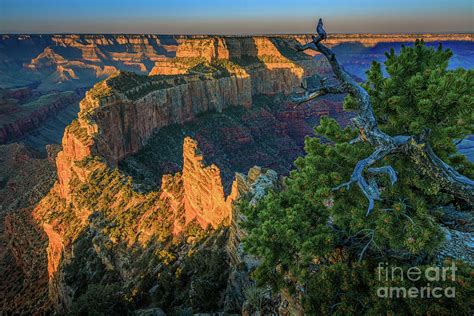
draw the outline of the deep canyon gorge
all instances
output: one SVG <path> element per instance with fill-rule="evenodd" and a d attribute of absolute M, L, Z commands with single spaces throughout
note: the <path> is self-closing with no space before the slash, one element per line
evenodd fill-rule
<path fill-rule="evenodd" d="M 1 272 L 7 277 L 0 280 L 1 311 L 28 313 L 65 312 L 76 307 L 91 286 L 106 283 L 124 288 L 130 297 L 119 304 L 132 304 L 132 309 L 160 308 L 168 312 L 178 307 L 196 312 L 226 311 L 240 313 L 244 302 L 243 291 L 249 282 L 247 273 L 256 263 L 243 252 L 240 243 L 244 233 L 238 223 L 243 219 L 236 206 L 241 197 L 256 201 L 269 190 L 283 185 L 280 177 L 289 174 L 297 157 L 303 155 L 305 137 L 314 135 L 313 129 L 323 115 L 332 117 L 342 126 L 348 126 L 354 114 L 343 109 L 343 95 L 327 95 L 302 105 L 295 104 L 288 96 L 301 90 L 301 84 L 315 84 L 322 78 L 333 80 L 329 63 L 318 53 L 296 52 L 294 46 L 311 40 L 310 35 L 239 36 L 84 35 L 0 35 L 0 194 Z M 326 43 L 335 50 L 346 69 L 361 83 L 372 60 L 382 60 L 384 51 L 422 37 L 430 46 L 441 42 L 455 52 L 450 67 L 472 69 L 474 65 L 472 34 L 375 35 L 362 34 L 336 34 Z M 458 149 L 473 161 L 473 136 L 458 144 Z M 293 313 L 282 296 L 275 304 L 284 315 Z M 201 279 L 212 274 L 211 286 Z"/>

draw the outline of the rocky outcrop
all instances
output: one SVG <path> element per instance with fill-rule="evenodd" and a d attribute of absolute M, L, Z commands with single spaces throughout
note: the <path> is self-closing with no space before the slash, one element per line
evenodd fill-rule
<path fill-rule="evenodd" d="M 230 269 L 228 287 L 226 291 L 225 306 L 225 310 L 231 312 L 240 311 L 245 301 L 244 292 L 254 286 L 254 282 L 250 280 L 250 273 L 259 264 L 256 258 L 245 253 L 243 249 L 242 241 L 246 234 L 242 227 L 242 223 L 246 220 L 245 216 L 240 212 L 238 207 L 233 207 L 232 213 L 229 237 L 227 245 L 227 250 L 230 260 Z M 263 170 L 259 167 L 254 167 L 249 170 L 248 175 L 238 174 L 237 173 L 233 185 L 231 198 L 236 199 L 245 195 L 250 204 L 254 205 L 271 189 L 277 187 L 278 178 L 277 174 L 272 170 Z"/>
<path fill-rule="evenodd" d="M 184 227 L 194 220 L 203 228 L 210 226 L 215 229 L 220 225 L 226 226 L 230 223 L 232 203 L 238 195 L 233 193 L 227 197 L 225 196 L 222 182 L 220 169 L 215 165 L 206 166 L 204 162 L 196 141 L 188 137 L 184 139 L 183 152 L 183 171 L 174 175 L 164 175 L 162 181 L 160 198 L 167 203 L 174 219 L 173 232 L 176 235 L 182 232 Z"/>
<path fill-rule="evenodd" d="M 1 69 L 5 71 L 4 87 L 32 84 L 32 74 L 42 82 L 38 89 L 45 91 L 56 89 L 62 90 L 89 86 L 118 70 L 132 71 L 142 74 L 160 72 L 152 71 L 157 61 L 159 66 L 163 61 L 175 57 L 181 59 L 201 57 L 208 61 L 218 58 L 236 58 L 256 51 L 254 42 L 268 41 L 267 37 L 230 37 L 142 35 L 23 35 L 19 36 L 9 35 L 2 35 L 0 40 L 3 44 L 0 53 L 7 62 L 0 64 Z M 183 73 L 168 66 L 168 70 L 176 74 Z M 8 82 L 7 78 L 13 77 L 16 73 L 15 82 Z M 267 55 L 272 52 L 261 51 Z M 0 77 L 0 83 L 4 78 Z"/>
<path fill-rule="evenodd" d="M 249 170 L 247 175 L 236 173 L 232 188 L 232 192 L 229 198 L 236 200 L 242 197 L 246 197 L 251 205 L 255 205 L 259 200 L 263 198 L 270 189 L 275 189 L 278 185 L 278 176 L 276 172 L 270 169 L 263 169 L 257 166 L 255 166 Z M 244 261 L 248 269 L 255 268 L 256 261 L 255 258 L 252 258 L 245 254 L 241 242 L 246 235 L 240 224 L 246 220 L 245 216 L 240 212 L 238 207 L 233 207 L 231 216 L 229 241 L 227 246 L 232 265 L 236 267 Z"/>
<path fill-rule="evenodd" d="M 184 139 L 183 156 L 183 170 L 182 174 L 184 194 L 184 203 L 186 224 L 190 222 L 196 218 L 198 222 L 203 228 L 210 224 L 215 229 L 221 224 L 228 226 L 230 219 L 231 200 L 226 201 L 225 197 L 219 168 L 214 165 L 205 167 L 203 163 L 203 157 L 200 153 L 197 147 L 197 142 L 189 138 Z"/>

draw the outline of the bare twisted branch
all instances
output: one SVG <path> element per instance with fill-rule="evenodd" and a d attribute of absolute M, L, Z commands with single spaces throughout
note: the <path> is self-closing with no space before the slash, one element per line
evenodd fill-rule
<path fill-rule="evenodd" d="M 294 96 L 291 98 L 293 102 L 297 103 L 298 105 L 326 94 L 339 94 L 346 93 L 344 87 L 341 85 L 334 85 L 330 86 L 322 85 L 320 88 L 311 90 L 307 89 L 306 90 L 304 95 L 299 97 L 298 96 Z"/>

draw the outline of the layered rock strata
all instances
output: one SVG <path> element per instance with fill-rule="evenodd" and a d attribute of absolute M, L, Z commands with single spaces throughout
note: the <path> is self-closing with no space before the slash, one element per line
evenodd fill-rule
<path fill-rule="evenodd" d="M 271 94 L 278 90 L 290 91 L 301 71 L 290 64 L 296 61 L 304 70 L 317 68 L 319 73 L 327 72 L 329 68 L 324 59 L 314 61 L 298 57 L 295 61 L 293 47 L 297 42 L 305 43 L 311 40 L 310 35 L 238 36 L 178 36 L 156 35 L 57 35 L 0 35 L 0 88 L 8 88 L 18 93 L 22 90 L 32 89 L 32 102 L 41 95 L 81 89 L 88 89 L 97 82 L 120 70 L 131 71 L 141 74 L 186 74 L 190 72 L 189 62 L 198 58 L 211 63 L 218 60 L 230 60 L 235 61 L 245 68 L 252 81 L 252 92 Z M 471 34 L 332 34 L 328 40 L 328 45 L 336 49 L 342 63 L 351 74 L 364 78 L 365 73 L 373 59 L 381 60 L 387 44 L 396 48 L 402 43 L 412 42 L 416 39 L 422 39 L 430 43 L 442 42 L 452 49 L 455 55 L 449 67 L 472 68 L 474 64 L 469 49 L 473 39 Z M 0 139 L 3 143 L 21 139 L 48 118 L 55 117 L 57 110 L 38 113 L 21 112 L 18 121 L 10 127 L 8 133 L 0 131 Z M 52 101 L 48 101 L 51 105 L 46 104 L 48 108 L 53 109 Z M 0 116 L 0 127 L 4 123 Z M 61 130 L 65 127 L 61 123 Z"/>
<path fill-rule="evenodd" d="M 124 175 L 112 171 L 119 161 L 141 149 L 153 133 L 160 128 L 173 124 L 181 124 L 193 120 L 197 115 L 210 111 L 220 111 L 233 106 L 251 107 L 254 94 L 261 91 L 244 67 L 230 61 L 222 62 L 218 60 L 204 61 L 200 58 L 188 75 L 173 76 L 157 75 L 147 77 L 125 72 L 121 72 L 94 86 L 80 103 L 80 112 L 77 119 L 67 127 L 63 137 L 62 150 L 57 156 L 56 161 L 58 179 L 50 193 L 40 202 L 33 212 L 33 217 L 43 229 L 48 238 L 48 273 L 50 281 L 50 298 L 58 306 L 68 306 L 70 301 L 61 266 L 73 261 L 71 250 L 76 240 L 90 228 L 91 218 L 104 217 L 104 220 L 113 222 L 121 218 L 123 212 L 134 212 L 132 222 L 117 230 L 117 234 L 122 234 L 122 229 L 135 232 L 108 238 L 112 244 L 125 242 L 130 245 L 138 241 L 143 244 L 154 238 L 165 238 L 171 234 L 178 235 L 190 222 L 197 222 L 198 226 L 216 228 L 221 225 L 228 226 L 230 222 L 232 202 L 238 195 L 235 191 L 225 197 L 219 168 L 214 165 L 206 166 L 194 140 L 185 139 L 183 147 L 183 171 L 173 176 L 164 175 L 160 191 L 144 194 L 135 192 L 131 183 Z M 284 71 L 273 75 L 276 82 L 284 82 L 284 85 L 274 85 L 268 88 L 274 93 L 286 93 L 301 81 L 305 71 L 298 64 L 285 59 Z M 271 72 L 258 62 L 259 72 Z M 266 50 L 274 44 L 268 41 Z M 163 219 L 156 222 L 157 216 Z M 276 53 L 275 49 L 267 54 Z"/>

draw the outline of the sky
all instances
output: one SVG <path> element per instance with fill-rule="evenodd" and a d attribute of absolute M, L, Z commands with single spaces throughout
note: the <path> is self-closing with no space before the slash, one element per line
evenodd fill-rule
<path fill-rule="evenodd" d="M 164 34 L 272 34 L 295 33 L 313 33 L 316 19 L 322 17 L 325 22 L 326 30 L 333 33 L 393 33 L 404 32 L 408 33 L 431 32 L 474 32 L 474 0 L 331 0 L 327 1 L 311 0 L 213 0 L 169 0 L 165 1 L 159 0 L 0 0 L 0 33 L 141 33 Z"/>

